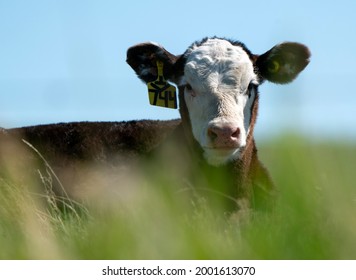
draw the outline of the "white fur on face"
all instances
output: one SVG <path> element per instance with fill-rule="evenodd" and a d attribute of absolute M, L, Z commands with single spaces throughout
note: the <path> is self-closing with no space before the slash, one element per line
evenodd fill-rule
<path fill-rule="evenodd" d="M 218 39 L 209 39 L 200 46 L 193 46 L 192 52 L 188 56 L 184 71 L 185 95 L 185 100 L 189 113 L 194 137 L 199 143 L 203 149 L 206 158 L 209 163 L 213 165 L 220 165 L 239 157 L 243 148 L 246 144 L 246 141 L 249 130 L 251 118 L 251 108 L 256 95 L 255 90 L 248 91 L 250 83 L 258 85 L 258 80 L 256 75 L 253 70 L 253 65 L 247 53 L 239 46 L 235 46 L 226 40 Z M 234 138 L 234 142 L 227 145 L 214 142 L 208 132 L 210 126 L 226 127 L 227 126 L 239 129 L 239 136 Z"/>

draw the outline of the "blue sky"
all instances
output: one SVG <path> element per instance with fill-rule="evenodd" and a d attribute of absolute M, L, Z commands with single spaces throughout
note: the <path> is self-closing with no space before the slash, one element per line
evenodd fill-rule
<path fill-rule="evenodd" d="M 178 111 L 149 106 L 145 85 L 139 81 L 132 70 L 125 62 L 127 48 L 139 42 L 150 41 L 158 42 L 173 54 L 180 54 L 194 41 L 207 36 L 221 36 L 243 41 L 253 53 L 261 54 L 282 41 L 296 41 L 306 44 L 312 52 L 311 63 L 294 83 L 284 86 L 265 83 L 260 88 L 261 102 L 256 134 L 263 137 L 291 131 L 321 138 L 356 139 L 356 95 L 352 85 L 355 78 L 356 53 L 356 1 L 312 1 L 308 0 L 288 1 L 273 0 L 265 1 L 187 1 L 183 0 L 175 1 L 160 0 L 154 1 L 102 1 L 0 0 L 0 127 L 14 127 L 57 122 L 82 121 L 114 121 L 146 118 L 153 119 L 167 119 L 179 117 Z"/>

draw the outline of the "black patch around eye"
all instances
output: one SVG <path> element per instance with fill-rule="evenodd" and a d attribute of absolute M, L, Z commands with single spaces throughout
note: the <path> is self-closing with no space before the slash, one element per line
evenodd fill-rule
<path fill-rule="evenodd" d="M 186 84 L 185 87 L 185 89 L 190 90 L 188 91 L 192 90 L 192 88 L 190 84 Z"/>

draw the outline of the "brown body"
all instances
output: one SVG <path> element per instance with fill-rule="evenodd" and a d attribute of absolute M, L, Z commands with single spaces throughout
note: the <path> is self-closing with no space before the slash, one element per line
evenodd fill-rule
<path fill-rule="evenodd" d="M 58 177 L 68 194 L 77 199 L 85 197 L 83 183 L 88 172 L 104 171 L 102 175 L 106 177 L 108 169 L 119 178 L 130 166 L 136 169 L 139 165 L 141 173 L 151 174 L 154 179 L 161 174 L 166 174 L 177 187 L 177 191 L 185 190 L 195 196 L 208 197 L 224 205 L 225 209 L 233 210 L 238 204 L 246 203 L 246 199 L 253 201 L 257 198 L 263 198 L 263 205 L 259 203 L 255 207 L 263 206 L 269 199 L 273 185 L 266 171 L 257 158 L 257 152 L 253 137 L 249 139 L 242 159 L 220 167 L 211 166 L 206 163 L 201 153 L 199 145 L 189 136 L 180 120 L 164 121 L 154 121 L 143 120 L 126 122 L 86 122 L 53 124 L 2 130 L 0 139 L 2 167 L 6 166 L 7 159 L 16 157 L 20 161 L 31 159 L 31 168 L 36 169 L 43 165 L 42 159 L 24 140 L 32 145 L 48 163 Z M 61 189 L 54 182 L 53 186 L 55 192 L 62 195 Z M 120 183 L 112 188 L 120 191 Z M 10 142 L 13 149 L 8 154 Z"/>
<path fill-rule="evenodd" d="M 64 123 L 25 127 L 6 130 L 6 136 L 19 140 L 25 140 L 31 144 L 54 166 L 65 165 L 73 161 L 84 162 L 100 162 L 113 165 L 124 164 L 125 160 L 133 159 L 140 155 L 146 154 L 159 145 L 166 137 L 180 122 L 179 120 L 165 121 L 161 121 L 141 120 L 142 121 L 114 122 L 86 122 Z"/>

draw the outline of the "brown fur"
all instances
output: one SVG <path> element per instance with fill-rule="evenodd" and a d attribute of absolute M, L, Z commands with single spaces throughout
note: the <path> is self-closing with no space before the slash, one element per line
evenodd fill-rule
<path fill-rule="evenodd" d="M 0 131 L 0 175 L 6 176 L 9 168 L 9 162 L 13 163 L 15 161 L 13 169 L 24 169 L 29 172 L 29 164 L 34 172 L 37 168 L 44 169 L 40 172 L 47 172 L 41 156 L 45 159 L 58 177 L 65 189 L 72 197 L 80 199 L 86 195 L 75 195 L 78 193 L 82 193 L 86 190 L 80 190 L 81 186 L 90 173 L 103 171 L 110 172 L 114 174 L 118 173 L 121 167 L 135 165 L 139 159 L 146 155 L 159 146 L 180 122 L 180 120 L 162 121 L 140 120 L 141 121 L 117 122 L 86 122 L 64 123 L 17 128 Z M 62 187 L 53 182 L 54 191 L 59 195 L 63 194 Z M 21 140 L 28 141 L 40 155 Z M 17 170 L 20 174 L 24 172 Z M 18 177 L 16 174 L 12 176 Z"/>
<path fill-rule="evenodd" d="M 68 160 L 110 162 L 115 165 L 120 162 L 117 157 L 121 158 L 136 157 L 137 155 L 147 153 L 159 145 L 175 126 L 179 124 L 180 120 L 162 121 L 140 120 L 142 121 L 116 122 L 86 122 L 64 123 L 26 127 L 7 130 L 7 135 L 12 136 L 18 139 L 24 139 L 39 149 L 44 156 L 50 159 L 58 159 L 52 163 L 57 165 L 59 160 L 65 161 Z"/>

